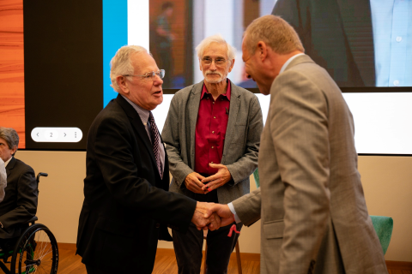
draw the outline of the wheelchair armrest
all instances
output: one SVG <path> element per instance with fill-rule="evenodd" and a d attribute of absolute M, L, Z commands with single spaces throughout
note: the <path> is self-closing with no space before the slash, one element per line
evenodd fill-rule
<path fill-rule="evenodd" d="M 27 223 L 33 223 L 39 219 L 37 218 L 39 217 L 36 216 L 32 217 L 29 221 L 28 219 Z"/>

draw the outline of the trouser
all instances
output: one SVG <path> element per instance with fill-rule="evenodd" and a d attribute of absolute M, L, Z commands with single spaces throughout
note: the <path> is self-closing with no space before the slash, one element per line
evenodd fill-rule
<path fill-rule="evenodd" d="M 4 251 L 8 251 L 13 250 L 19 238 L 20 237 L 14 237 L 16 238 L 0 239 L 0 248 Z"/>
<path fill-rule="evenodd" d="M 191 223 L 187 232 L 182 233 L 173 229 L 173 243 L 177 261 L 179 274 L 199 274 L 200 272 L 202 260 L 203 230 L 198 231 L 195 225 Z M 227 273 L 227 269 L 230 257 L 239 236 L 237 233 L 232 233 L 232 237 L 227 236 L 232 225 L 223 227 L 215 231 L 208 231 L 207 240 L 207 258 L 206 265 L 208 274 L 222 274 Z M 217 202 L 217 195 L 215 190 L 205 195 L 196 194 L 195 200 L 211 202 Z M 237 229 L 239 232 L 243 224 L 237 224 Z"/>

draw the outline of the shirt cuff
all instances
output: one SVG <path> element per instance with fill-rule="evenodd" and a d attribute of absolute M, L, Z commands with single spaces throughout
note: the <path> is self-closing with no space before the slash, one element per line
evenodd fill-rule
<path fill-rule="evenodd" d="M 235 221 L 237 222 L 235 223 L 240 223 L 241 221 L 237 214 L 236 213 L 235 209 L 232 203 L 229 203 L 228 206 L 232 213 L 233 213 Z"/>

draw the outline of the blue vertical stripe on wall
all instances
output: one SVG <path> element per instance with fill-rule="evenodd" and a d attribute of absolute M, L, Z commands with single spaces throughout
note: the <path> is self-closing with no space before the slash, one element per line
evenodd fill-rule
<path fill-rule="evenodd" d="M 103 0 L 103 98 L 104 108 L 109 103 L 111 99 L 115 98 L 117 94 L 110 85 L 111 85 L 110 74 L 110 61 L 118 49 L 128 43 L 128 36 L 127 38 L 128 30 L 127 5 L 127 0 Z"/>

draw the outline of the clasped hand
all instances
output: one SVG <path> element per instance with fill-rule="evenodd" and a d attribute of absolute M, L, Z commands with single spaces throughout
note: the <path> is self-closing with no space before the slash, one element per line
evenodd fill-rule
<path fill-rule="evenodd" d="M 221 227 L 226 226 L 232 224 L 235 220 L 233 215 L 228 206 L 228 205 L 217 204 L 213 203 L 201 202 L 197 202 L 196 209 L 192 218 L 192 222 L 195 224 L 198 230 L 204 229 L 215 230 L 219 229 Z"/>
<path fill-rule="evenodd" d="M 228 169 L 225 165 L 219 164 L 214 164 L 210 163 L 209 166 L 212 168 L 217 169 L 217 172 L 211 176 L 205 177 L 198 173 L 194 172 L 187 175 L 184 182 L 187 189 L 195 193 L 200 194 L 205 194 L 209 192 L 222 186 L 231 180 L 231 175 Z"/>

